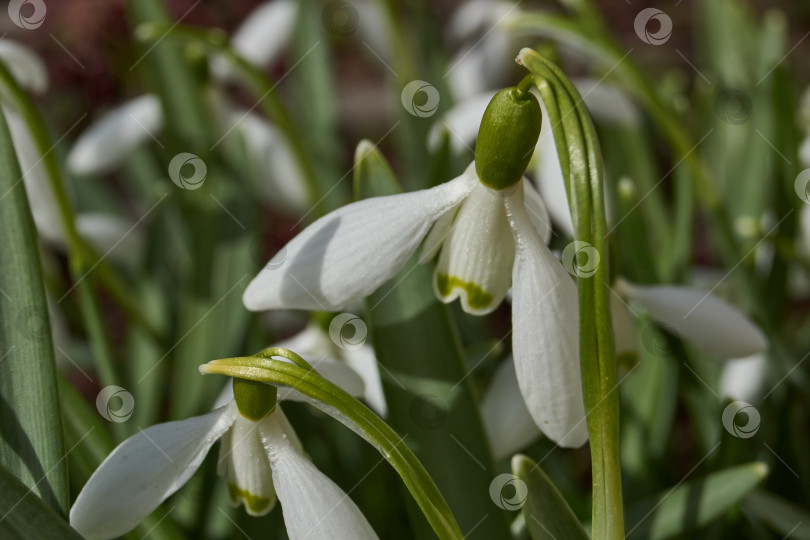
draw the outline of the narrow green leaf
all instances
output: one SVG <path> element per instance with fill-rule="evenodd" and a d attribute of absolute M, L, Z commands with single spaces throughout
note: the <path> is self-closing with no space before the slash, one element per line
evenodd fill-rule
<path fill-rule="evenodd" d="M 82 540 L 81 536 L 62 518 L 50 507 L 46 504 L 14 475 L 4 467 L 0 466 L 0 538 L 7 540 L 28 540 L 34 538 Z"/>
<path fill-rule="evenodd" d="M 739 502 L 768 475 L 768 466 L 761 462 L 754 462 L 725 469 L 695 480 L 682 483 L 665 492 L 630 506 L 628 510 L 628 538 L 641 538 L 652 540 L 667 538 L 703 527 L 722 515 Z"/>
<path fill-rule="evenodd" d="M 436 300 L 432 284 L 432 268 L 412 260 L 392 281 L 368 298 L 367 311 L 378 360 L 383 367 L 384 390 L 389 407 L 388 420 L 415 452 L 442 491 L 465 533 L 471 532 L 471 538 L 500 538 L 508 535 L 508 524 L 503 513 L 489 497 L 489 486 L 495 476 L 492 457 L 473 394 L 456 330 L 446 306 Z M 358 146 L 355 170 L 355 192 L 362 197 L 389 195 L 400 191 L 397 182 L 383 156 L 366 141 Z M 417 530 L 425 529 L 422 518 L 413 523 Z"/>
<path fill-rule="evenodd" d="M 0 206 L 0 228 L 4 236 L 4 246 L 0 260 L 0 373 L 0 464 L 38 495 L 55 511 L 64 514 L 68 508 L 67 469 L 64 461 L 65 447 L 63 438 L 49 315 L 41 273 L 37 238 L 22 177 L 4 115 L 0 112 L 0 193 L 4 194 Z"/>
<path fill-rule="evenodd" d="M 769 525 L 774 531 L 785 538 L 789 538 L 793 540 L 810 540 L 810 513 L 805 509 L 801 509 L 784 499 L 764 490 L 754 490 L 746 496 L 743 502 L 743 508 L 745 512 Z"/>
<path fill-rule="evenodd" d="M 517 455 L 512 458 L 512 470 L 514 475 L 519 478 L 515 482 L 521 481 L 526 485 L 516 484 L 514 498 L 519 498 L 524 487 L 528 490 L 523 508 L 526 524 L 533 540 L 588 540 L 589 536 L 561 494 L 539 465 L 524 455 Z"/>

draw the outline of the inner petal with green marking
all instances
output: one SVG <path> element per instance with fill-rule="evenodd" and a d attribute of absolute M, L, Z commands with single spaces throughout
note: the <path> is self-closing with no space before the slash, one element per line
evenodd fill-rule
<path fill-rule="evenodd" d="M 460 205 L 441 245 L 441 252 L 434 276 L 434 288 L 438 298 L 448 303 L 458 298 L 465 312 L 480 315 L 491 312 L 501 303 L 511 285 L 511 273 L 515 255 L 514 243 L 504 204 L 504 196 L 521 196 L 523 190 L 517 190 L 510 195 L 495 191 L 479 184 Z"/>
<path fill-rule="evenodd" d="M 269 460 L 260 435 L 259 423 L 238 416 L 232 427 L 221 439 L 218 473 L 227 478 L 230 502 L 234 507 L 242 504 L 249 515 L 259 516 L 268 513 L 275 505 L 276 497 Z"/>

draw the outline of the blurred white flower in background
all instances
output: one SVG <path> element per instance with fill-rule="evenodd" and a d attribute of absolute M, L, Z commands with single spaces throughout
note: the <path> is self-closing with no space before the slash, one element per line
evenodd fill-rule
<path fill-rule="evenodd" d="M 47 242 L 62 249 L 66 248 L 66 238 L 61 215 L 45 166 L 45 162 L 25 120 L 10 96 L 3 93 L 0 97 L 0 105 L 6 118 L 19 163 L 34 221 L 40 237 Z M 95 249 L 102 253 L 110 252 L 113 257 L 124 256 L 139 245 L 140 239 L 137 234 L 126 235 L 131 226 L 131 222 L 115 214 L 89 212 L 76 215 L 76 226 L 80 235 L 86 238 Z M 4 62 L 20 86 L 36 94 L 43 94 L 48 88 L 47 69 L 41 59 L 28 47 L 6 38 L 0 41 L 0 61 Z M 126 246 L 119 245 L 122 241 L 125 236 Z"/>

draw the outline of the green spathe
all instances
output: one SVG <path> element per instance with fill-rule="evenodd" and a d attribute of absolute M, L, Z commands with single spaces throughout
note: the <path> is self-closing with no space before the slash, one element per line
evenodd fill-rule
<path fill-rule="evenodd" d="M 497 92 L 490 102 L 483 116 L 475 149 L 475 164 L 476 172 L 481 182 L 492 189 L 502 190 L 511 187 L 521 179 L 527 167 L 540 134 L 542 114 L 539 104 L 534 96 L 515 87 L 509 87 Z"/>
<path fill-rule="evenodd" d="M 240 414 L 245 418 L 254 421 L 259 421 L 271 411 L 273 410 L 277 402 L 277 390 L 275 386 L 256 381 L 238 378 L 234 378 L 233 383 L 233 387 L 236 404 Z"/>

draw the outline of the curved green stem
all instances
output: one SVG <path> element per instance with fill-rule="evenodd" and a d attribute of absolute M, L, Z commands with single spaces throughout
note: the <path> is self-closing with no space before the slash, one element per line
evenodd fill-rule
<path fill-rule="evenodd" d="M 580 324 L 580 358 L 593 470 L 593 536 L 597 539 L 620 539 L 624 537 L 624 529 L 619 442 L 619 404 L 617 388 L 616 365 L 610 307 L 610 283 L 608 234 L 604 203 L 604 172 L 595 129 L 578 92 L 559 68 L 533 51 L 525 48 L 517 58 L 532 74 L 546 106 L 566 183 L 577 240 L 592 244 L 602 258 L 594 276 L 578 280 Z"/>
<path fill-rule="evenodd" d="M 270 348 L 258 354 L 262 356 L 230 358 L 212 361 L 199 367 L 203 374 L 219 374 L 290 387 L 312 400 L 313 405 L 319 406 L 327 413 L 341 421 L 375 447 L 399 474 L 439 538 L 446 539 L 462 539 L 463 535 L 449 507 L 433 481 L 421 463 L 405 444 L 402 438 L 371 410 L 334 384 L 323 378 L 307 363 L 297 355 L 286 350 Z M 269 355 L 286 357 L 295 363 L 268 357 Z"/>

